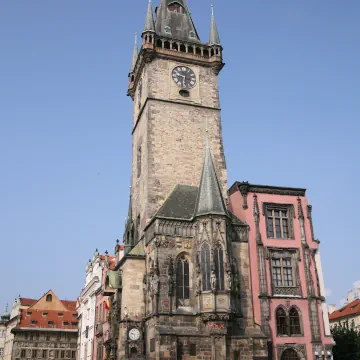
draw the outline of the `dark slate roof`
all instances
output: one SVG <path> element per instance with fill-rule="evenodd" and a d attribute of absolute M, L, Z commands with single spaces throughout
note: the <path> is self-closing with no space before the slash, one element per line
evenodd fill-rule
<path fill-rule="evenodd" d="M 176 186 L 167 199 L 156 215 L 156 217 L 176 219 L 186 220 L 190 220 L 193 218 L 195 209 L 197 196 L 198 192 L 198 188 L 194 186 L 184 185 L 176 185 Z"/>
<path fill-rule="evenodd" d="M 198 195 L 196 208 L 195 215 L 198 216 L 211 214 L 215 215 L 228 215 L 217 176 L 212 158 L 211 151 L 209 146 L 207 143 L 204 162 L 201 179 Z"/>
<path fill-rule="evenodd" d="M 133 72 L 135 68 L 136 63 L 138 58 L 138 52 L 137 37 L 137 33 L 135 33 L 135 41 L 133 51 L 132 61 L 130 69 L 130 72 Z"/>
<path fill-rule="evenodd" d="M 200 42 L 200 39 L 190 14 L 189 10 L 187 6 L 186 0 L 162 0 L 156 14 L 156 20 L 155 24 L 156 34 L 160 36 L 167 37 L 179 40 L 194 42 Z M 176 2 L 183 6 L 185 10 L 184 14 L 169 11 L 168 6 Z M 165 27 L 169 27 L 169 32 L 166 31 Z M 193 31 L 194 37 L 190 35 Z"/>

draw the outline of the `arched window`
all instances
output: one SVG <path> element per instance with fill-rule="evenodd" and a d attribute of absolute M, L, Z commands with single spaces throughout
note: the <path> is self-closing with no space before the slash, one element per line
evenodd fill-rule
<path fill-rule="evenodd" d="M 210 275 L 211 275 L 210 254 L 210 249 L 208 244 L 206 243 L 205 242 L 201 248 L 201 262 L 202 282 L 202 289 L 203 291 L 207 291 L 211 290 Z"/>
<path fill-rule="evenodd" d="M 287 335 L 287 316 L 285 311 L 283 308 L 279 308 L 276 312 L 276 317 L 277 331 L 277 335 Z"/>
<path fill-rule="evenodd" d="M 281 360 L 299 360 L 299 356 L 298 356 L 296 351 L 293 349 L 286 349 L 283 353 L 281 357 Z"/>
<path fill-rule="evenodd" d="M 134 347 L 132 347 L 130 351 L 130 358 L 136 358 L 138 354 L 138 352 L 136 348 Z"/>
<path fill-rule="evenodd" d="M 177 293 L 177 297 L 178 305 L 181 306 L 185 306 L 186 304 L 185 300 L 189 299 L 190 298 L 189 289 L 189 263 L 185 256 L 182 256 L 178 259 L 177 264 L 176 283 Z"/>
<path fill-rule="evenodd" d="M 184 14 L 185 11 L 183 6 L 176 2 L 175 2 L 171 4 L 169 4 L 168 9 L 169 11 L 178 13 L 183 14 Z"/>
<path fill-rule="evenodd" d="M 290 334 L 291 335 L 301 335 L 300 318 L 299 314 L 296 308 L 291 308 L 291 309 L 289 313 Z"/>
<path fill-rule="evenodd" d="M 50 294 L 49 293 L 46 297 L 46 301 L 48 302 L 52 302 L 52 295 Z"/>
<path fill-rule="evenodd" d="M 224 278 L 224 267 L 223 250 L 221 246 L 219 246 L 215 249 L 214 254 L 215 272 L 217 279 L 217 290 L 221 291 L 225 291 Z"/>

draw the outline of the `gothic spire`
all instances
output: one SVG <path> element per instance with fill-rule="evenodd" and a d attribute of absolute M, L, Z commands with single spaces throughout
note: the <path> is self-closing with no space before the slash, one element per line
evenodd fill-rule
<path fill-rule="evenodd" d="M 210 32 L 209 45 L 220 45 L 220 40 L 218 31 L 215 19 L 214 12 L 214 7 L 215 6 L 211 5 L 212 10 L 211 27 Z"/>
<path fill-rule="evenodd" d="M 133 52 L 132 61 L 131 65 L 130 72 L 133 72 L 135 68 L 138 56 L 138 52 L 137 37 L 137 33 L 135 33 L 135 40 Z"/>
<path fill-rule="evenodd" d="M 207 142 L 204 162 L 201 179 L 198 195 L 195 215 L 198 216 L 211 214 L 224 215 L 228 215 L 222 193 L 216 173 L 213 161 L 209 144 Z"/>
<path fill-rule="evenodd" d="M 123 241 L 125 245 L 125 252 L 126 254 L 130 252 L 134 245 L 133 242 L 134 229 L 133 227 L 132 208 L 132 200 L 131 191 L 130 193 L 129 204 L 128 215 L 126 220 L 125 229 L 123 240 Z"/>
<path fill-rule="evenodd" d="M 143 33 L 146 32 L 155 32 L 155 25 L 153 16 L 152 5 L 151 0 L 149 0 L 147 13 L 144 28 Z"/>
<path fill-rule="evenodd" d="M 191 14 L 188 8 L 186 0 L 162 0 L 156 14 L 156 21 L 155 25 L 156 33 L 159 36 L 167 37 L 179 40 L 194 42 L 200 42 L 200 39 L 191 16 Z"/>

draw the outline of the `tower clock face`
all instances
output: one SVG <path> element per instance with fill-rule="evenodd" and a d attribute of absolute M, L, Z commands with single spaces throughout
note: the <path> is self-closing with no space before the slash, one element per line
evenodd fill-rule
<path fill-rule="evenodd" d="M 196 84 L 196 76 L 192 69 L 189 68 L 184 66 L 179 66 L 175 68 L 174 68 L 172 72 L 172 76 L 173 80 L 180 88 L 185 89 L 189 89 L 193 88 Z"/>
<path fill-rule="evenodd" d="M 129 331 L 129 339 L 133 341 L 136 341 L 140 339 L 140 335 L 141 335 L 139 330 L 136 328 L 134 328 Z"/>

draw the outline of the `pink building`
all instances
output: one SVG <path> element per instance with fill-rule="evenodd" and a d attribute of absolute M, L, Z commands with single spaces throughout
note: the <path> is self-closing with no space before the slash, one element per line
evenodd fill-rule
<path fill-rule="evenodd" d="M 110 354 L 113 347 L 113 337 L 111 333 L 110 321 L 109 313 L 114 301 L 113 296 L 115 293 L 115 285 L 111 285 L 116 279 L 112 279 L 112 274 L 115 266 L 124 255 L 124 246 L 117 243 L 115 250 L 115 256 L 108 256 L 108 254 L 104 255 L 105 264 L 102 276 L 102 284 L 96 294 L 96 306 L 95 329 L 95 335 L 93 345 L 93 360 L 97 360 L 110 359 Z"/>
<path fill-rule="evenodd" d="M 251 280 L 253 296 L 255 320 L 270 338 L 269 347 L 269 358 L 280 360 L 289 359 L 331 359 L 334 342 L 331 336 L 325 297 L 325 293 L 319 248 L 320 242 L 314 238 L 312 219 L 312 208 L 305 195 L 306 189 L 289 188 L 257 185 L 253 185 L 246 182 L 236 182 L 229 190 L 230 210 L 238 217 L 249 225 L 249 244 L 251 271 Z"/>

